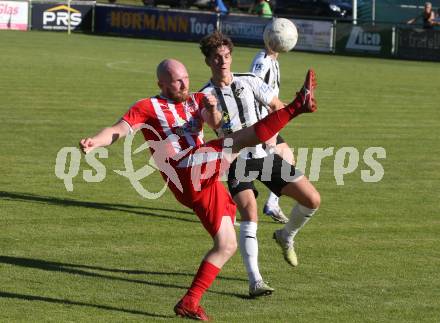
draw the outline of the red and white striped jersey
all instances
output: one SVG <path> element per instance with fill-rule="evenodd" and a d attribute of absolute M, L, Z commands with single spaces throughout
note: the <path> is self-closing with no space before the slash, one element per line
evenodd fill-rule
<path fill-rule="evenodd" d="M 177 103 L 171 100 L 161 96 L 157 96 L 139 100 L 132 106 L 122 118 L 132 129 L 139 129 L 142 125 L 142 131 L 146 141 L 150 141 L 161 142 L 161 149 L 164 148 L 163 144 L 166 143 L 167 157 L 172 158 L 178 154 L 192 147 L 196 147 L 204 143 L 203 124 L 201 113 L 202 106 L 201 102 L 203 95 L 202 93 L 192 93 L 186 101 Z M 150 144 L 150 148 L 154 157 L 154 145 Z"/>

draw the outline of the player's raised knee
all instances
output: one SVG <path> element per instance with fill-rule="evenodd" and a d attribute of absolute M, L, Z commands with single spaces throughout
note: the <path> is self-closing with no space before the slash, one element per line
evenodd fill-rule
<path fill-rule="evenodd" d="M 320 193 L 319 192 L 315 190 L 315 191 L 309 194 L 308 194 L 306 202 L 304 205 L 305 206 L 311 209 L 318 209 L 320 205 L 321 201 Z"/>

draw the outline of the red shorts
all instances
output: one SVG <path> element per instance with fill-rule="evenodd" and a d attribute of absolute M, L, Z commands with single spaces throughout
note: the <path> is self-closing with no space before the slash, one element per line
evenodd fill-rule
<path fill-rule="evenodd" d="M 229 216 L 233 224 L 235 220 L 236 206 L 230 194 L 221 182 L 217 181 L 211 185 L 205 187 L 201 190 L 199 199 L 193 202 L 193 209 L 205 228 L 213 238 L 216 235 L 220 227 L 223 216 Z"/>
<path fill-rule="evenodd" d="M 177 200 L 189 208 L 193 209 L 207 231 L 214 238 L 220 227 L 223 216 L 229 216 L 234 223 L 235 218 L 236 206 L 230 194 L 225 187 L 220 181 L 220 176 L 230 165 L 228 161 L 224 159 L 222 154 L 223 146 L 223 139 L 216 139 L 208 142 L 198 147 L 194 147 L 174 168 L 178 174 L 182 191 L 171 181 L 169 181 L 169 187 L 175 196 Z"/>

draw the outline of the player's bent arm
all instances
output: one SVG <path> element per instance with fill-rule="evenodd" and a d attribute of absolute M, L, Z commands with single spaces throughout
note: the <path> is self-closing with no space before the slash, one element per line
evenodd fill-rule
<path fill-rule="evenodd" d="M 212 112 L 207 110 L 208 109 L 204 109 L 203 111 L 202 109 L 202 117 L 205 123 L 206 122 L 208 124 L 211 129 L 216 129 L 220 127 L 222 118 L 221 114 L 218 110 L 214 109 L 216 110 Z"/>
<path fill-rule="evenodd" d="M 84 153 L 88 153 L 95 148 L 109 146 L 120 138 L 124 137 L 129 133 L 130 129 L 128 124 L 125 121 L 121 120 L 112 126 L 104 128 L 93 137 L 85 138 L 80 141 L 80 147 Z"/>
<path fill-rule="evenodd" d="M 204 121 L 208 124 L 211 129 L 216 129 L 220 127 L 221 126 L 222 116 L 221 112 L 217 109 L 217 100 L 215 96 L 208 94 L 209 95 L 205 95 L 202 101 L 204 107 L 201 111 L 201 114 Z"/>

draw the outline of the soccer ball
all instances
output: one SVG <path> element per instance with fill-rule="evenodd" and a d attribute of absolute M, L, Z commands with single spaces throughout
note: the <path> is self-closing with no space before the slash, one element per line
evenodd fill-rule
<path fill-rule="evenodd" d="M 297 43 L 298 37 L 298 32 L 296 27 L 294 23 L 288 19 L 282 18 L 276 18 L 270 23 L 265 27 L 263 35 L 264 42 L 267 47 L 272 50 L 276 52 L 287 52 L 293 49 Z"/>

